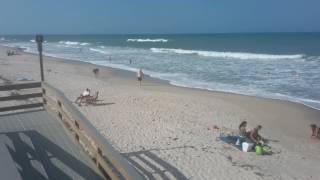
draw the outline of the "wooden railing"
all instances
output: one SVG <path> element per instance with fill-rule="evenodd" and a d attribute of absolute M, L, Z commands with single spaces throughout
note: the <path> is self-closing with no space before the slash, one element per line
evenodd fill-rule
<path fill-rule="evenodd" d="M 6 101 L 29 100 L 29 99 L 42 97 L 42 93 L 38 90 L 40 92 L 28 92 L 28 94 L 24 94 L 12 93 L 10 95 L 2 96 L 0 98 L 0 102 L 2 101 Z M 33 108 L 35 108 L 43 106 L 43 103 L 40 101 L 36 101 L 34 102 L 30 102 L 28 103 L 24 102 L 21 104 L 16 102 L 10 104 L 14 104 L 11 106 L 6 106 L 0 107 L 0 112 L 10 111 L 26 109 Z M 38 88 L 40 89 L 42 83 L 38 82 L 33 82 L 31 83 L 9 84 L 10 85 L 0 85 L 0 91 L 8 91 L 25 89 Z"/>
<path fill-rule="evenodd" d="M 109 142 L 104 138 L 81 112 L 70 102 L 62 92 L 47 83 L 43 82 L 42 85 L 43 100 L 46 109 L 50 111 L 55 113 L 59 118 L 64 126 L 67 130 L 75 139 L 75 140 L 84 150 L 90 157 L 96 166 L 106 179 L 144 179 L 137 171 L 125 158 L 121 156 L 119 152 L 115 150 Z"/>

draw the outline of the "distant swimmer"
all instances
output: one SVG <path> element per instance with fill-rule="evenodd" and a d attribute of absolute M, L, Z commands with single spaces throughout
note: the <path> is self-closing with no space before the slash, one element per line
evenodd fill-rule
<path fill-rule="evenodd" d="M 130 58 L 129 63 L 132 64 L 132 60 Z"/>
<path fill-rule="evenodd" d="M 144 74 L 141 68 L 140 69 L 137 73 L 137 77 L 140 84 L 140 86 L 141 88 L 141 84 Z"/>

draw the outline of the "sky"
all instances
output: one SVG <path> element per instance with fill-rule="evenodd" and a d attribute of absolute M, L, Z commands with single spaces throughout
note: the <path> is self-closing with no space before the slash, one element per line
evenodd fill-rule
<path fill-rule="evenodd" d="M 1 0 L 0 5 L 0 34 L 33 34 L 37 33 L 50 34 L 134 34 L 149 33 L 153 34 L 178 33 L 235 33 L 258 32 L 320 32 L 320 0 Z"/>

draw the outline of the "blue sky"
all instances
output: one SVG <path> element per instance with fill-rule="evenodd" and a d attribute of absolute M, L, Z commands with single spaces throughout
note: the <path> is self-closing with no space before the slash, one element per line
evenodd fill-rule
<path fill-rule="evenodd" d="M 0 34 L 32 34 L 36 33 L 53 34 L 83 34 L 106 33 L 116 34 L 135 33 L 218 33 L 251 32 L 320 32 L 320 0 L 1 0 L 0 5 Z"/>

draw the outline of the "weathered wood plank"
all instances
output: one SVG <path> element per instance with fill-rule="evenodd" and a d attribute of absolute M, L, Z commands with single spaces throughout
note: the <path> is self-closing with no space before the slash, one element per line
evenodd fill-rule
<path fill-rule="evenodd" d="M 58 121 L 46 111 L 31 111 L 20 113 L 12 113 L 4 116 L 0 116 L 0 126 L 1 131 L 0 135 L 5 137 L 4 141 L 7 145 L 7 148 L 13 160 L 13 164 L 23 179 L 72 179 L 83 180 L 87 179 L 98 180 L 103 180 L 103 176 L 99 174 L 97 169 L 89 157 L 84 154 L 81 150 L 66 133 L 66 132 Z M 3 173 L 0 179 L 20 179 L 18 178 L 4 178 L 6 177 Z M 12 173 L 8 171 L 4 173 Z"/>
<path fill-rule="evenodd" d="M 4 85 L 0 85 L 0 91 L 16 90 L 22 89 L 37 88 L 41 87 L 41 82 L 34 82 L 32 83 L 26 83 L 16 84 Z"/>
<path fill-rule="evenodd" d="M 33 104 L 28 104 L 13 106 L 6 107 L 2 107 L 0 108 L 0 112 L 10 111 L 22 109 L 26 109 L 39 107 L 43 106 L 43 103 L 35 103 Z"/>
<path fill-rule="evenodd" d="M 42 97 L 42 93 L 33 93 L 31 94 L 15 95 L 3 97 L 0 97 L 0 101 L 4 101 L 17 100 L 23 100 L 31 98 Z"/>

